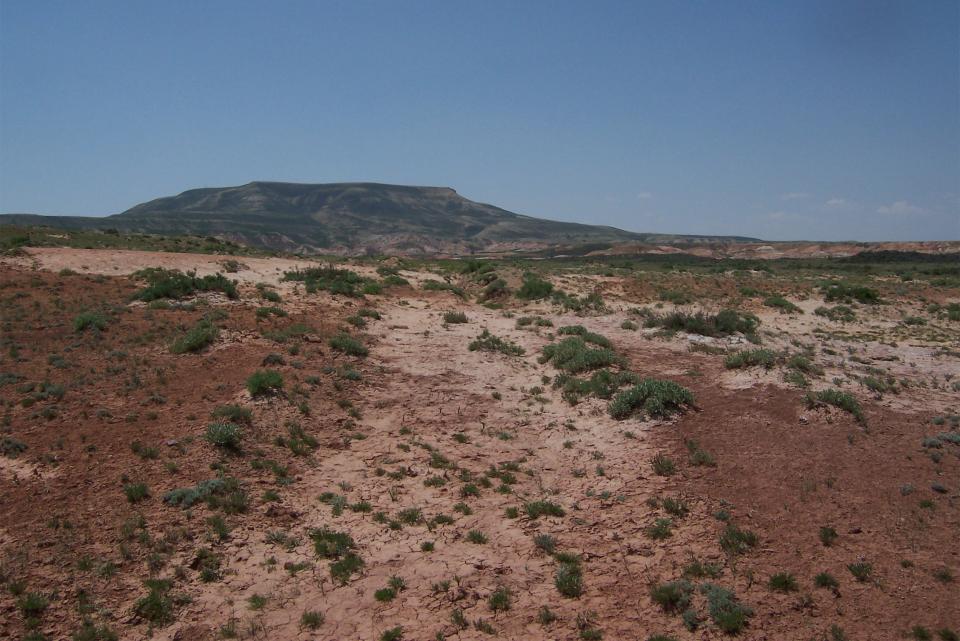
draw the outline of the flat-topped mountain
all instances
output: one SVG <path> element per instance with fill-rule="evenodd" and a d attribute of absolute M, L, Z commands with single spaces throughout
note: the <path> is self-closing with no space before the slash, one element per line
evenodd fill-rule
<path fill-rule="evenodd" d="M 193 189 L 180 194 L 148 201 L 121 213 L 103 218 L 81 217 L 51 217 L 17 214 L 0 216 L 0 222 L 23 224 L 46 224 L 57 227 L 114 229 L 130 232 L 214 236 L 263 248 L 308 252 L 357 253 L 362 251 L 425 253 L 468 253 L 476 251 L 527 250 L 555 246 L 601 243 L 686 241 L 691 242 L 746 241 L 751 239 L 735 237 L 679 236 L 634 233 L 611 227 L 554 221 L 526 216 L 464 198 L 451 188 L 410 186 L 369 183 L 304 184 L 275 182 L 252 182 L 243 186 Z"/>

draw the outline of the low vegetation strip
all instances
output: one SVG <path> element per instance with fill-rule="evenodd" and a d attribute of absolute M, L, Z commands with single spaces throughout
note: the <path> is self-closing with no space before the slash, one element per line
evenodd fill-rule
<path fill-rule="evenodd" d="M 648 315 L 644 322 L 645 327 L 657 327 L 672 331 L 682 331 L 693 334 L 714 337 L 726 336 L 738 333 L 749 335 L 755 332 L 760 323 L 759 319 L 755 315 L 730 309 L 725 309 L 714 315 L 702 312 L 690 313 L 677 311 L 662 315 L 652 314 Z"/>
<path fill-rule="evenodd" d="M 478 351 L 497 352 L 505 354 L 509 356 L 522 356 L 525 352 L 524 348 L 509 340 L 494 335 L 485 328 L 478 337 L 469 343 L 468 348 L 471 351 Z"/>
<path fill-rule="evenodd" d="M 220 274 L 198 277 L 194 271 L 184 273 L 178 270 L 170 270 L 162 268 L 146 268 L 133 273 L 134 277 L 146 281 L 148 285 L 135 295 L 136 299 L 146 302 L 161 299 L 179 299 L 187 297 L 199 292 L 207 292 L 218 291 L 224 293 L 229 299 L 237 299 L 239 295 L 235 283 Z"/>
<path fill-rule="evenodd" d="M 608 405 L 608 413 L 615 419 L 622 420 L 640 411 L 651 417 L 667 417 L 674 414 L 683 412 L 688 408 L 694 407 L 694 395 L 690 390 L 672 381 L 652 378 L 646 378 L 636 385 L 616 395 Z"/>

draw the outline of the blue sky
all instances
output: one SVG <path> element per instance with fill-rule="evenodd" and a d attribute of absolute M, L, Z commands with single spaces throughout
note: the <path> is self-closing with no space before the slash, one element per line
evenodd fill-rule
<path fill-rule="evenodd" d="M 233 185 L 261 179 L 308 182 L 369 181 L 452 186 L 467 197 L 533 216 L 607 224 L 637 231 L 752 235 L 769 239 L 960 239 L 960 3 L 954 1 L 812 0 L 804 2 L 501 2 L 497 1 L 187 2 L 3 0 L 0 4 L 0 212 L 107 215 L 149 199 L 196 187 Z"/>

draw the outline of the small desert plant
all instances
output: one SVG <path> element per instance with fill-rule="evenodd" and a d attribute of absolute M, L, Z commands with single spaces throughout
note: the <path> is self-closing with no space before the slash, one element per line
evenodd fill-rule
<path fill-rule="evenodd" d="M 731 634 L 739 632 L 745 627 L 753 613 L 752 609 L 739 603 L 733 591 L 708 583 L 700 587 L 702 593 L 707 597 L 709 613 L 714 622 L 721 631 Z"/>
<path fill-rule="evenodd" d="M 526 352 L 522 347 L 506 339 L 501 338 L 492 334 L 485 328 L 481 334 L 468 345 L 469 351 L 478 351 L 499 352 L 511 356 L 521 356 Z"/>
<path fill-rule="evenodd" d="M 519 298 L 527 300 L 541 300 L 549 297 L 553 290 L 553 285 L 547 281 L 544 280 L 537 275 L 532 273 L 526 273 L 523 277 L 523 281 L 521 286 L 515 295 Z"/>
<path fill-rule="evenodd" d="M 668 457 L 659 452 L 652 460 L 651 463 L 654 473 L 660 476 L 670 476 L 675 473 L 676 467 L 673 461 Z"/>
<path fill-rule="evenodd" d="M 848 322 L 852 322 L 857 319 L 855 313 L 850 307 L 839 305 L 831 308 L 823 306 L 819 307 L 814 310 L 815 315 L 827 318 L 833 321 Z"/>
<path fill-rule="evenodd" d="M 656 379 L 643 379 L 640 383 L 616 395 L 608 405 L 608 413 L 615 419 L 625 419 L 639 409 L 651 417 L 667 417 L 673 414 L 682 412 L 688 407 L 694 405 L 694 397 L 691 391 L 671 381 Z"/>
<path fill-rule="evenodd" d="M 467 540 L 472 543 L 477 544 L 484 544 L 488 542 L 487 536 L 482 532 L 478 530 L 470 530 L 467 534 Z"/>
<path fill-rule="evenodd" d="M 461 311 L 448 311 L 443 314 L 443 322 L 450 324 L 460 324 L 469 322 L 467 315 Z"/>
<path fill-rule="evenodd" d="M 694 586 L 689 581 L 683 580 L 664 583 L 654 586 L 651 590 L 651 599 L 666 612 L 678 612 L 686 609 L 689 605 L 692 597 Z"/>
<path fill-rule="evenodd" d="M 101 331 L 106 329 L 108 321 L 105 315 L 99 312 L 92 311 L 88 311 L 82 313 L 75 317 L 73 324 L 74 331 L 78 333 L 90 329 Z"/>
<path fill-rule="evenodd" d="M 606 339 L 598 335 L 573 335 L 558 342 L 547 345 L 543 348 L 542 355 L 538 360 L 541 364 L 550 362 L 555 367 L 569 374 L 574 374 L 600 368 L 624 364 L 623 358 L 615 353 L 610 347 L 604 346 L 592 348 L 588 344 L 588 338 L 602 339 L 609 344 Z M 570 328 L 561 328 L 558 333 L 565 329 Z"/>
<path fill-rule="evenodd" d="M 241 430 L 239 426 L 233 423 L 225 422 L 208 423 L 204 437 L 209 443 L 222 448 L 235 450 L 239 448 L 241 437 Z"/>
<path fill-rule="evenodd" d="M 283 377 L 279 372 L 272 370 L 259 370 L 248 378 L 246 384 L 248 390 L 252 396 L 255 396 L 278 392 L 282 390 L 284 385 Z"/>
<path fill-rule="evenodd" d="M 838 537 L 836 530 L 831 527 L 825 526 L 820 528 L 819 533 L 819 538 L 822 544 L 827 547 L 831 546 L 835 542 Z"/>
<path fill-rule="evenodd" d="M 575 598 L 580 596 L 583 591 L 583 582 L 582 569 L 578 559 L 574 557 L 560 562 L 557 567 L 555 578 L 555 586 L 560 594 L 569 598 Z"/>
<path fill-rule="evenodd" d="M 218 334 L 218 330 L 216 326 L 208 320 L 205 319 L 200 321 L 184 335 L 178 338 L 171 344 L 170 351 L 175 354 L 180 354 L 188 352 L 198 352 L 207 346 L 213 343 Z"/>
<path fill-rule="evenodd" d="M 511 607 L 511 595 L 508 589 L 504 587 L 499 587 L 492 593 L 488 599 L 488 606 L 493 611 L 508 611 Z"/>
<path fill-rule="evenodd" d="M 330 338 L 329 343 L 331 347 L 336 350 L 352 356 L 365 357 L 369 354 L 369 350 L 359 341 L 348 334 L 342 332 Z"/>
<path fill-rule="evenodd" d="M 720 538 L 720 547 L 730 555 L 743 554 L 758 544 L 758 538 L 756 534 L 748 530 L 741 529 L 733 525 L 728 525 L 725 529 Z"/>
<path fill-rule="evenodd" d="M 250 424 L 252 420 L 252 410 L 238 405 L 223 405 L 214 409 L 211 413 L 211 417 L 225 419 L 233 423 L 237 423 Z"/>
<path fill-rule="evenodd" d="M 654 523 L 645 529 L 645 536 L 654 540 L 662 540 L 672 536 L 672 521 L 669 519 L 663 518 L 659 518 L 654 521 Z"/>
<path fill-rule="evenodd" d="M 744 350 L 728 356 L 724 361 L 725 368 L 734 369 L 747 367 L 760 366 L 770 370 L 775 364 L 778 356 L 772 351 L 765 349 L 754 349 L 752 350 Z"/>
<path fill-rule="evenodd" d="M 713 456 L 707 451 L 701 448 L 697 442 L 692 440 L 686 441 L 686 446 L 688 450 L 690 463 L 695 466 L 716 467 L 716 462 Z"/>
<path fill-rule="evenodd" d="M 134 611 L 138 616 L 154 625 L 164 625 L 173 621 L 173 601 L 169 595 L 171 584 L 170 580 L 153 579 L 144 582 L 148 590 L 148 594 L 137 601 L 134 607 Z"/>
<path fill-rule="evenodd" d="M 834 588 L 838 587 L 838 583 L 835 577 L 826 572 L 820 572 L 814 578 L 814 586 L 822 588 Z"/>
<path fill-rule="evenodd" d="M 315 630 L 323 625 L 325 618 L 321 612 L 317 611 L 306 611 L 301 615 L 300 624 L 301 628 L 306 628 L 311 630 Z"/>
<path fill-rule="evenodd" d="M 535 501 L 524 504 L 524 508 L 528 516 L 532 519 L 536 519 L 543 515 L 560 517 L 564 516 L 565 512 L 561 505 L 547 501 Z"/>
<path fill-rule="evenodd" d="M 795 577 L 789 573 L 784 572 L 782 573 L 777 573 L 771 576 L 768 583 L 769 589 L 780 592 L 792 592 L 797 591 L 799 587 Z"/>
<path fill-rule="evenodd" d="M 847 565 L 848 569 L 858 582 L 868 582 L 871 578 L 873 569 L 871 563 L 862 562 L 858 562 Z"/>
<path fill-rule="evenodd" d="M 836 389 L 831 388 L 806 395 L 806 401 L 809 407 L 813 407 L 819 404 L 825 404 L 837 407 L 853 415 L 861 423 L 865 422 L 865 416 L 857 399 L 850 394 Z"/>
<path fill-rule="evenodd" d="M 782 296 L 778 295 L 767 297 L 763 302 L 763 305 L 777 309 L 782 313 L 792 314 L 795 313 L 803 313 L 802 309 Z"/>
<path fill-rule="evenodd" d="M 137 503 L 149 497 L 150 493 L 146 484 L 142 483 L 130 483 L 123 486 L 124 493 L 127 499 L 131 503 Z"/>

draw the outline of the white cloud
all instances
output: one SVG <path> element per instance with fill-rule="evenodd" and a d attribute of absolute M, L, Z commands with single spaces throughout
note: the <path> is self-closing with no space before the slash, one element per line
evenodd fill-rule
<path fill-rule="evenodd" d="M 799 199 L 808 198 L 810 194 L 803 192 L 790 192 L 788 193 L 782 194 L 781 198 L 784 200 L 795 200 Z"/>
<path fill-rule="evenodd" d="M 924 209 L 905 200 L 901 200 L 888 205 L 881 206 L 877 210 L 878 213 L 886 215 L 903 216 L 908 216 L 919 215 L 925 213 Z"/>
<path fill-rule="evenodd" d="M 831 207 L 837 207 L 842 206 L 847 204 L 846 199 L 834 197 L 826 201 L 826 206 Z"/>
<path fill-rule="evenodd" d="M 637 198 L 642 200 L 649 199 L 653 197 L 653 196 L 652 192 L 644 191 L 637 194 Z"/>

